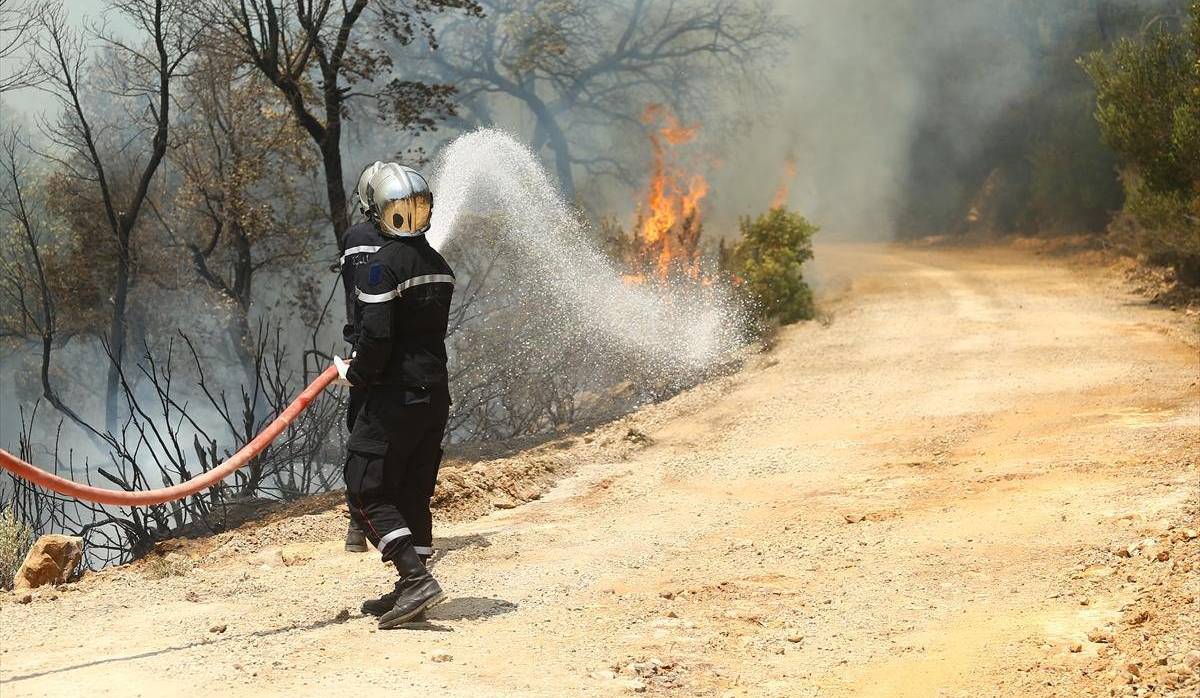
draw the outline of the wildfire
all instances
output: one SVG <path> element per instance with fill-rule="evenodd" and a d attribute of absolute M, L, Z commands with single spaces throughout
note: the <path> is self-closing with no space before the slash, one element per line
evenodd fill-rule
<path fill-rule="evenodd" d="M 697 278 L 700 272 L 699 239 L 701 224 L 699 207 L 708 192 L 708 183 L 701 174 L 686 174 L 676 162 L 675 149 L 694 141 L 699 127 L 681 125 L 672 113 L 660 105 L 651 105 L 642 115 L 643 123 L 658 127 L 651 132 L 650 138 L 654 161 L 651 180 L 646 195 L 645 207 L 641 210 L 635 237 L 638 256 L 652 267 L 651 272 L 661 280 L 678 273 Z"/>
<path fill-rule="evenodd" d="M 797 175 L 797 164 L 794 156 L 788 156 L 784 164 L 784 172 L 774 196 L 771 208 L 782 208 L 786 206 L 790 197 L 790 188 Z"/>

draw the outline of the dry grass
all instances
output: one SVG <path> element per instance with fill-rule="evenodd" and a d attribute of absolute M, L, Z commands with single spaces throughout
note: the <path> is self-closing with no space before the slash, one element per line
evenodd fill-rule
<path fill-rule="evenodd" d="M 186 576 L 194 567 L 194 563 L 188 557 L 175 553 L 168 553 L 164 555 L 154 555 L 147 558 L 141 563 L 141 572 L 147 579 L 161 579 L 174 576 Z"/>
<path fill-rule="evenodd" d="M 15 575 L 34 541 L 34 532 L 30 526 L 18 518 L 10 508 L 5 508 L 0 511 L 0 588 L 11 590 Z"/>

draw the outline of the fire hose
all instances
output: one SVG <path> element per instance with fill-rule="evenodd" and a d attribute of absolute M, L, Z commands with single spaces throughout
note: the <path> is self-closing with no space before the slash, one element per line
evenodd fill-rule
<path fill-rule="evenodd" d="M 130 506 L 142 506 L 160 504 L 184 498 L 216 484 L 248 463 L 280 435 L 338 375 L 337 367 L 330 366 L 302 391 L 273 421 L 242 448 L 219 465 L 184 482 L 168 487 L 149 490 L 125 491 L 111 490 L 78 483 L 55 475 L 24 461 L 5 450 L 0 449 L 0 467 L 43 488 L 78 499 L 103 504 Z"/>

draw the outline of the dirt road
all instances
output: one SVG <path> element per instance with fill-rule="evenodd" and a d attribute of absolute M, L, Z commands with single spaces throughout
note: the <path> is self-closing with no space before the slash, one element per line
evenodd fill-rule
<path fill-rule="evenodd" d="M 1186 317 L 1147 307 L 1108 276 L 1010 252 L 838 247 L 819 250 L 832 320 L 786 329 L 775 347 L 742 371 L 585 435 L 546 447 L 534 461 L 571 471 L 536 501 L 439 528 L 447 554 L 434 569 L 452 597 L 413 628 L 383 633 L 357 611 L 359 600 L 384 588 L 390 576 L 375 556 L 342 553 L 338 511 L 300 516 L 221 538 L 189 558 L 107 572 L 22 604 L 8 597 L 0 608 L 0 692 L 4 695 L 438 695 L 603 695 L 678 691 L 682 695 L 1083 695 L 1133 692 L 1153 674 L 1157 692 L 1194 691 L 1187 652 L 1199 650 L 1194 538 L 1200 443 L 1200 372 L 1195 334 Z M 1145 650 L 1139 678 L 1113 663 Z M 1149 610 L 1139 623 L 1125 617 L 1143 605 Z"/>

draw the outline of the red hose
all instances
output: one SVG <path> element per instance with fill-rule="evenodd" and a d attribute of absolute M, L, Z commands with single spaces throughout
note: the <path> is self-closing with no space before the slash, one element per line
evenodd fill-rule
<path fill-rule="evenodd" d="M 220 465 L 185 482 L 169 487 L 151 490 L 127 491 L 110 490 L 81 484 L 52 474 L 23 461 L 5 450 L 0 449 L 0 467 L 39 486 L 70 497 L 103 504 L 130 506 L 159 504 L 180 499 L 212 486 L 245 465 L 281 434 L 338 375 L 336 367 L 330 366 L 311 383 L 286 409 L 249 443 Z"/>

